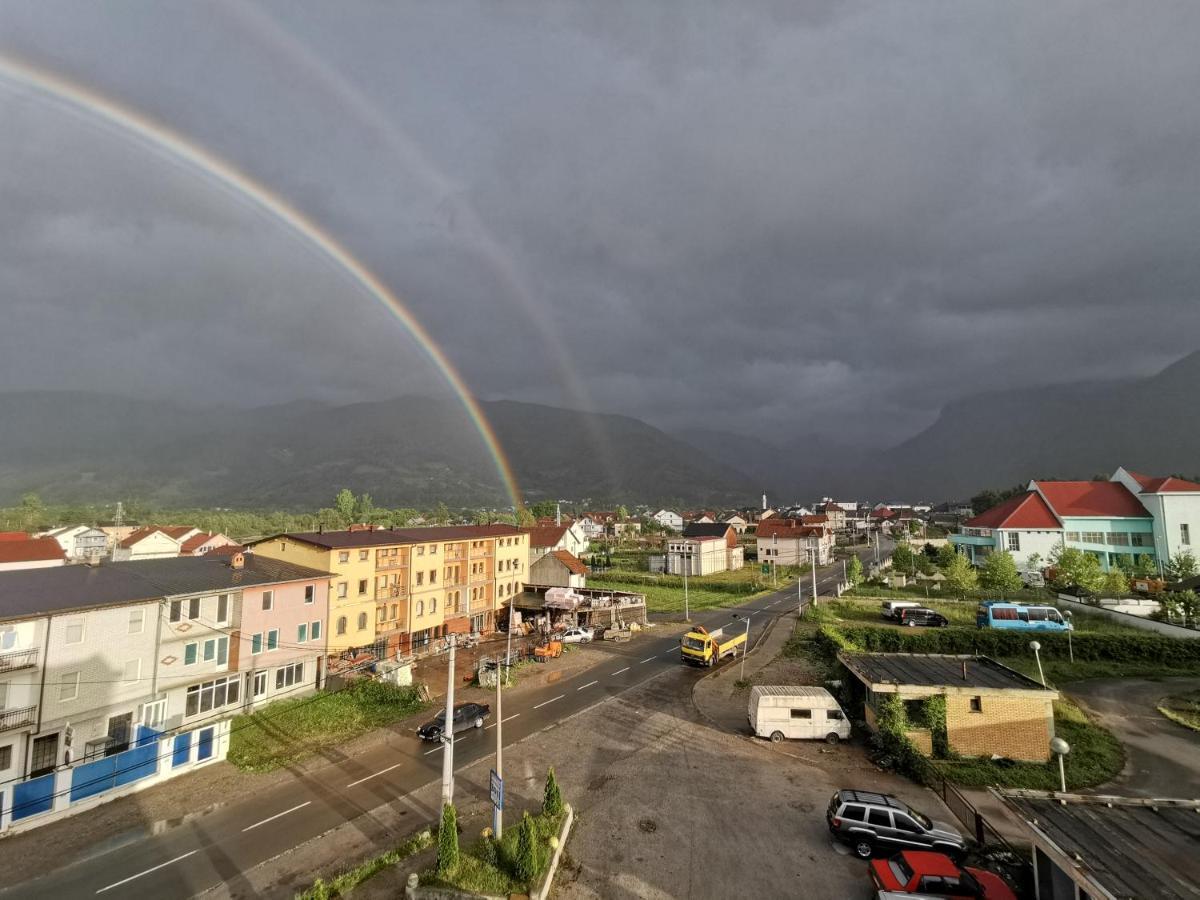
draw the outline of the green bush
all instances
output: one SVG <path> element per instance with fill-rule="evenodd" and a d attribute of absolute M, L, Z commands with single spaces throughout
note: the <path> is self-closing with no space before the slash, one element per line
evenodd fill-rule
<path fill-rule="evenodd" d="M 542 872 L 544 855 L 536 824 L 526 811 L 519 826 L 513 869 L 516 877 L 526 884 L 530 883 Z"/>
<path fill-rule="evenodd" d="M 445 877 L 453 872 L 459 863 L 459 848 L 456 812 L 453 804 L 445 804 L 443 808 L 442 817 L 438 835 L 437 870 L 439 876 Z"/>
<path fill-rule="evenodd" d="M 544 791 L 543 812 L 547 817 L 557 818 L 563 811 L 563 802 L 559 786 L 556 779 L 553 767 L 548 770 Z"/>

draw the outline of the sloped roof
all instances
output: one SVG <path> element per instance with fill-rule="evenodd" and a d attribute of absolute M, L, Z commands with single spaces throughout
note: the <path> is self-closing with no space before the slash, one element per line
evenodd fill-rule
<path fill-rule="evenodd" d="M 797 519 L 788 519 L 772 518 L 761 520 L 758 524 L 756 534 L 758 538 L 777 536 L 787 538 L 807 537 L 823 535 L 827 532 L 822 527 L 805 525 Z"/>
<path fill-rule="evenodd" d="M 184 526 L 170 526 L 166 527 L 154 526 L 146 526 L 133 531 L 123 540 L 119 542 L 118 546 L 123 549 L 129 549 L 146 538 L 156 533 L 162 533 L 177 541 L 181 540 L 180 536 L 194 529 Z"/>
<path fill-rule="evenodd" d="M 889 519 L 895 517 L 896 513 L 886 507 L 872 510 L 869 514 L 869 518 L 884 519 Z"/>
<path fill-rule="evenodd" d="M 65 552 L 57 540 L 51 537 L 20 540 L 10 540 L 0 541 L 0 563 L 65 560 Z"/>
<path fill-rule="evenodd" d="M 30 539 L 29 533 L 22 531 L 4 531 L 0 533 L 0 542 L 15 541 L 26 541 Z"/>
<path fill-rule="evenodd" d="M 1053 511 L 1060 519 L 1064 517 L 1106 517 L 1151 518 L 1150 514 L 1137 498 L 1121 483 L 1108 481 L 1034 481 L 1036 486 Z"/>
<path fill-rule="evenodd" d="M 723 522 L 705 523 L 693 522 L 686 525 L 682 533 L 683 538 L 699 538 L 710 537 L 724 538 L 731 527 L 728 523 Z"/>
<path fill-rule="evenodd" d="M 286 537 L 315 546 L 332 549 L 360 548 L 398 544 L 479 539 L 489 537 L 502 537 L 520 535 L 522 530 L 510 525 L 495 524 L 489 525 L 437 526 L 410 528 L 365 528 L 354 530 L 339 530 L 320 532 L 291 532 L 273 536 L 253 543 L 257 544 Z"/>
<path fill-rule="evenodd" d="M 800 517 L 803 524 L 808 525 L 817 525 L 826 524 L 830 521 L 828 516 L 824 514 L 807 514 Z"/>
<path fill-rule="evenodd" d="M 563 539 L 570 526 L 566 525 L 550 525 L 522 528 L 523 532 L 529 535 L 530 547 L 553 547 L 559 544 Z"/>
<path fill-rule="evenodd" d="M 1011 689 L 1057 693 L 1034 680 L 985 656 L 902 653 L 872 653 L 843 651 L 838 654 L 839 660 L 866 685 L 947 686 L 999 690 Z"/>
<path fill-rule="evenodd" d="M 1137 481 L 1144 493 L 1200 492 L 1200 484 L 1172 476 L 1162 477 L 1149 476 L 1129 471 L 1130 476 Z"/>
<path fill-rule="evenodd" d="M 584 575 L 588 574 L 588 567 L 582 563 L 579 559 L 569 552 L 565 550 L 553 550 L 550 555 L 562 563 L 573 574 L 580 575 Z"/>
<path fill-rule="evenodd" d="M 987 528 L 1037 529 L 1061 529 L 1061 523 L 1056 517 L 1051 509 L 1036 491 L 1028 491 L 1022 494 L 1017 495 L 978 515 L 963 522 L 963 526 Z"/>

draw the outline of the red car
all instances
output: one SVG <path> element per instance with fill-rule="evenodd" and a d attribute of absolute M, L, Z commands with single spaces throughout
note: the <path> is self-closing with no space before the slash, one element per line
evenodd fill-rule
<path fill-rule="evenodd" d="M 1016 895 L 997 874 L 974 868 L 961 868 L 944 854 L 926 851 L 903 851 L 885 860 L 873 860 L 870 867 L 871 877 L 879 896 L 914 894 L 952 898 L 975 898 L 979 900 L 1016 900 Z"/>

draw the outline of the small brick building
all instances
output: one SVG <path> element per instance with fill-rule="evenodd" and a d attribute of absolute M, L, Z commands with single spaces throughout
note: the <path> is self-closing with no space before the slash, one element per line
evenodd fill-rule
<path fill-rule="evenodd" d="M 929 654 L 841 652 L 838 659 L 866 689 L 864 716 L 870 728 L 875 729 L 877 702 L 882 695 L 895 694 L 914 708 L 928 696 L 945 696 L 947 744 L 950 750 L 963 756 L 1000 756 L 1022 761 L 1045 762 L 1050 758 L 1049 741 L 1054 736 L 1053 703 L 1059 693 L 987 657 Z M 932 753 L 932 734 L 927 728 L 913 728 L 907 735 L 922 752 Z"/>

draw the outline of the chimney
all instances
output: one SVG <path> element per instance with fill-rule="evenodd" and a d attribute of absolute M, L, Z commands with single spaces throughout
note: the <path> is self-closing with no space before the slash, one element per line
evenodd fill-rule
<path fill-rule="evenodd" d="M 230 566 L 232 569 L 239 570 L 244 568 L 245 557 L 241 551 L 237 553 L 233 554 L 230 560 Z"/>
<path fill-rule="evenodd" d="M 323 524 L 324 523 L 322 523 L 318 525 L 318 534 L 323 534 L 324 529 Z"/>
<path fill-rule="evenodd" d="M 555 523 L 556 527 L 561 525 L 561 504 L 556 502 L 556 510 Z"/>

